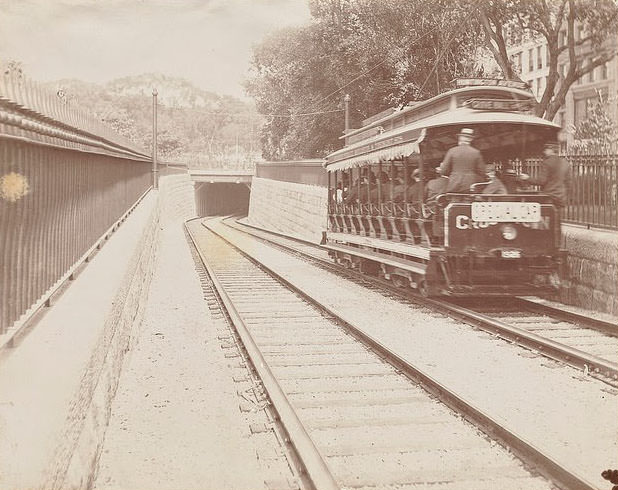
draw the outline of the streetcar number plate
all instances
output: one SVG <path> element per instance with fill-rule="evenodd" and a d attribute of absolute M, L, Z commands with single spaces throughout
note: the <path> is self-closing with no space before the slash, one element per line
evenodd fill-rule
<path fill-rule="evenodd" d="M 539 222 L 541 219 L 541 209 L 539 203 L 522 202 L 473 202 L 471 209 L 471 217 L 473 221 L 490 222 Z"/>
<path fill-rule="evenodd" d="M 501 253 L 502 258 L 521 258 L 521 252 L 518 250 L 502 250 Z"/>

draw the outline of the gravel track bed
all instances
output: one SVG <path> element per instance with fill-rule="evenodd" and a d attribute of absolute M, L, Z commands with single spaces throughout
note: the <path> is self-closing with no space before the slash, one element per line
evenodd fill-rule
<path fill-rule="evenodd" d="M 553 486 L 543 478 L 533 474 L 514 456 L 415 384 L 300 297 L 287 289 L 198 223 L 189 223 L 189 228 L 243 320 L 249 320 L 248 327 L 265 360 L 332 472 L 341 488 L 464 488 L 547 489 Z M 288 323 L 270 321 L 274 317 L 279 320 L 289 315 L 301 321 Z"/>
<path fill-rule="evenodd" d="M 505 323 L 539 335 L 613 363 L 618 365 L 618 337 L 605 334 L 575 321 L 568 321 L 553 317 L 552 315 L 523 310 L 519 308 L 520 304 L 513 308 L 509 305 L 500 304 L 490 301 L 483 306 L 474 301 L 471 306 L 466 306 L 466 302 L 457 301 L 457 304 L 461 304 L 473 310 Z M 524 309 L 526 305 L 521 305 Z"/>
<path fill-rule="evenodd" d="M 558 462 L 599 488 L 605 488 L 607 483 L 601 476 L 601 471 L 612 465 L 618 450 L 618 390 L 569 367 L 508 343 L 489 334 L 391 296 L 388 292 L 369 289 L 283 252 L 222 224 L 213 225 L 220 233 L 322 304 L 336 311 L 347 321 L 363 328 L 366 333 L 497 420 Z"/>
<path fill-rule="evenodd" d="M 489 317 L 575 349 L 618 366 L 618 336 L 601 332 L 597 328 L 586 326 L 590 323 L 571 321 L 557 318 L 549 312 L 540 313 L 530 309 L 525 298 L 517 300 L 515 304 L 504 304 L 504 299 L 490 299 L 484 304 L 479 303 L 478 299 L 466 298 L 453 298 L 452 303 L 462 306 L 485 315 Z M 225 220 L 225 224 L 270 241 L 274 239 L 276 243 L 305 255 L 331 263 L 333 262 L 325 250 L 315 245 L 309 244 L 267 231 L 255 228 L 240 221 Z M 536 304 L 540 306 L 546 304 L 550 307 L 561 309 L 560 305 L 536 298 L 530 302 L 531 307 Z M 599 377 L 616 387 L 616 374 L 612 377 L 611 373 L 602 372 Z M 580 309 L 565 308 L 565 311 L 588 317 L 590 313 Z M 614 325 L 618 320 L 606 314 L 601 320 Z"/>

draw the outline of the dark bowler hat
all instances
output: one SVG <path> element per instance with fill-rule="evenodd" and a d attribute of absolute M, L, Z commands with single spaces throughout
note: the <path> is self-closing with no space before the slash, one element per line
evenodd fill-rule
<path fill-rule="evenodd" d="M 462 128 L 460 132 L 459 131 L 458 136 L 465 136 L 469 138 L 474 138 L 474 130 L 469 128 Z"/>

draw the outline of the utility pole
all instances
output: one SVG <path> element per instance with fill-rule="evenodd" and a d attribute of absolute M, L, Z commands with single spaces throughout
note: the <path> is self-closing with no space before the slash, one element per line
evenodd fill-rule
<path fill-rule="evenodd" d="M 349 108 L 350 96 L 349 94 L 345 94 L 344 99 L 344 111 L 345 119 L 344 134 L 348 132 L 349 128 Z"/>
<path fill-rule="evenodd" d="M 153 98 L 153 137 L 152 158 L 153 168 L 152 166 L 153 178 L 153 189 L 158 189 L 158 182 L 157 151 L 157 99 L 158 93 L 155 87 L 152 92 Z"/>

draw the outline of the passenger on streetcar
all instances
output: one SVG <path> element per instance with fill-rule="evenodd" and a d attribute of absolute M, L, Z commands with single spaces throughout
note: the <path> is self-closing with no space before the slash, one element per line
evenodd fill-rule
<path fill-rule="evenodd" d="M 428 201 L 432 199 L 441 194 L 444 194 L 446 191 L 449 179 L 445 176 L 441 175 L 436 175 L 433 179 L 429 180 L 426 186 L 426 200 Z"/>
<path fill-rule="evenodd" d="M 408 182 L 399 184 L 394 187 L 394 202 L 404 202 L 404 193 L 407 198 L 407 202 L 411 203 L 422 202 L 422 188 L 419 177 L 420 173 L 419 169 L 414 169 L 408 178 Z"/>
<path fill-rule="evenodd" d="M 523 181 L 535 185 L 540 185 L 541 191 L 552 197 L 554 203 L 558 209 L 563 208 L 567 203 L 567 194 L 570 183 L 570 171 L 569 166 L 565 159 L 561 158 L 557 153 L 558 143 L 546 143 L 543 150 L 545 157 L 539 171 L 538 177 L 532 177 L 527 174 L 522 174 L 518 177 Z"/>
<path fill-rule="evenodd" d="M 381 198 L 382 202 L 390 201 L 390 191 L 391 185 L 390 178 L 386 171 L 381 171 L 379 175 L 380 187 Z M 379 199 L 378 200 L 379 195 L 378 188 L 377 184 L 372 190 L 370 194 L 370 202 L 374 203 L 378 203 Z"/>
<path fill-rule="evenodd" d="M 353 182 L 344 196 L 344 204 L 355 204 L 358 200 L 359 178 L 355 178 Z"/>
<path fill-rule="evenodd" d="M 448 150 L 440 166 L 440 174 L 449 177 L 446 191 L 450 193 L 470 193 L 470 185 L 485 181 L 485 166 L 483 158 L 479 150 L 470 145 L 474 137 L 474 129 L 463 128 L 458 135 L 458 145 Z"/>
<path fill-rule="evenodd" d="M 344 193 L 343 186 L 341 182 L 339 182 L 338 184 L 337 182 L 337 187 L 335 195 L 335 199 L 338 204 L 342 203 L 344 198 Z"/>
<path fill-rule="evenodd" d="M 420 171 L 417 167 L 412 173 L 411 182 L 408 186 L 407 192 L 408 202 L 414 204 L 421 203 L 423 199 L 423 186 L 420 180 Z"/>
<path fill-rule="evenodd" d="M 485 186 L 482 191 L 482 194 L 507 194 L 508 192 L 507 188 L 503 182 L 497 177 L 496 172 L 495 164 L 491 163 L 486 165 L 486 172 L 489 179 L 488 183 Z"/>

